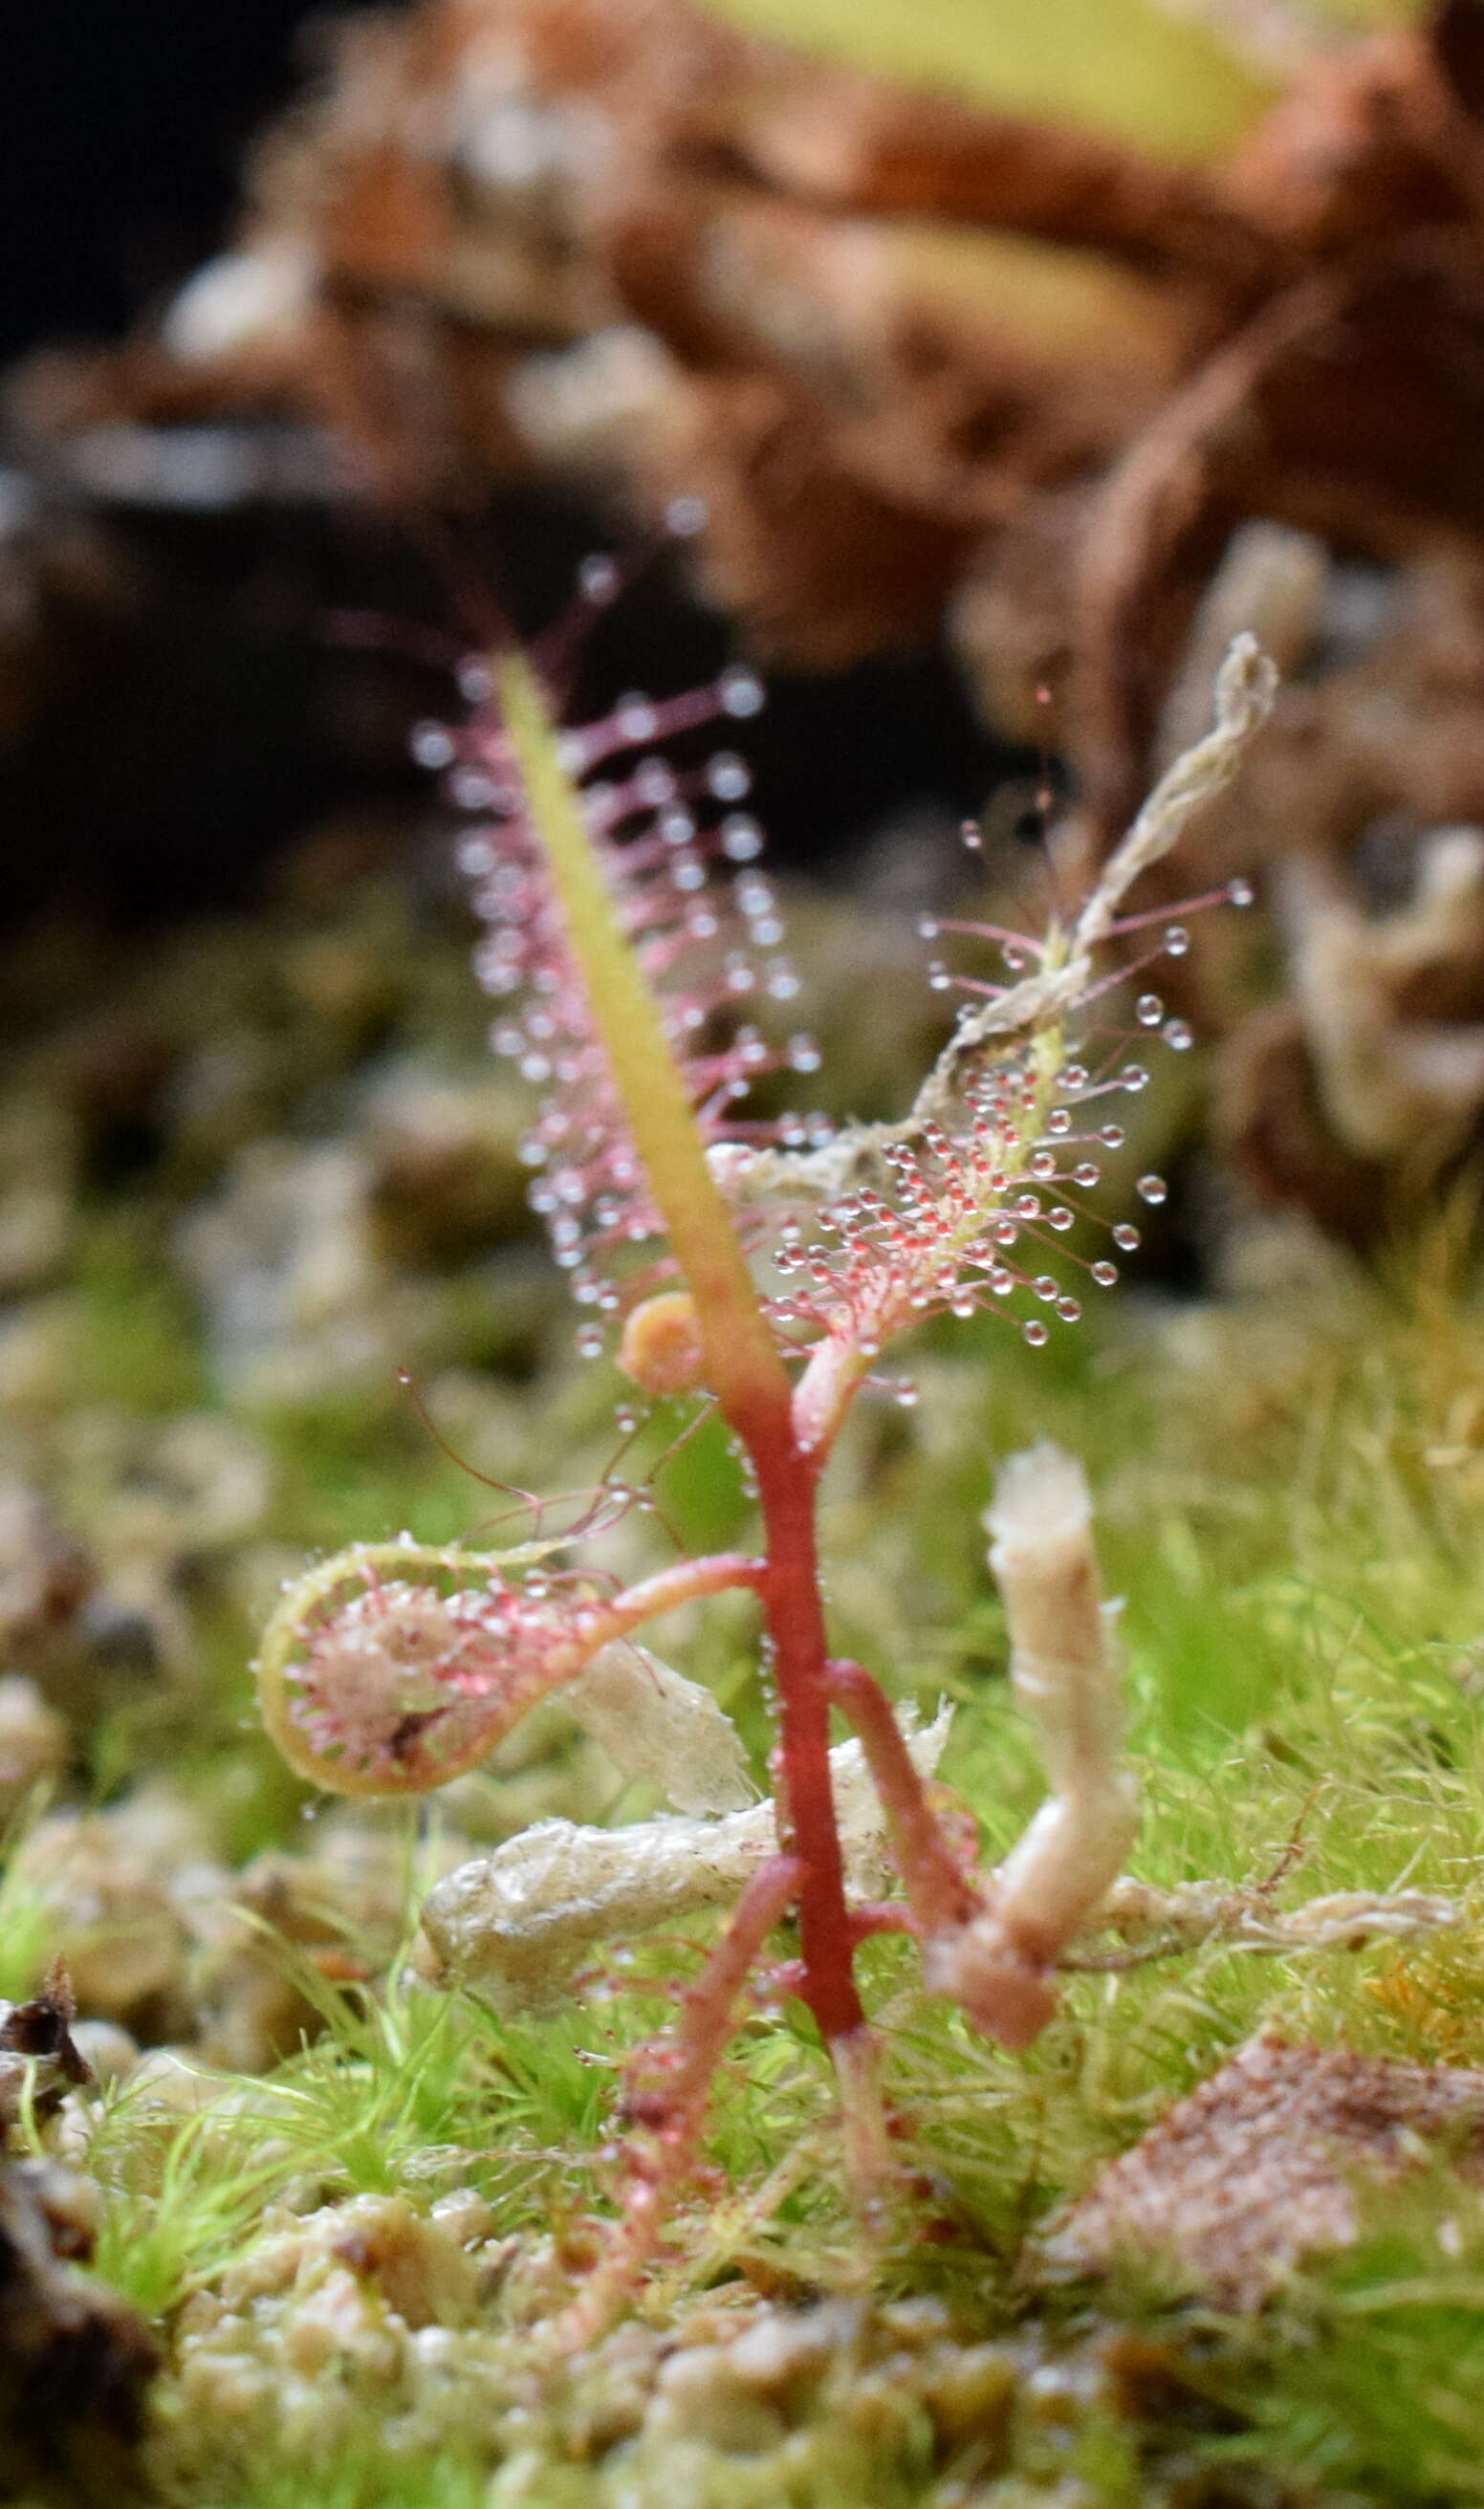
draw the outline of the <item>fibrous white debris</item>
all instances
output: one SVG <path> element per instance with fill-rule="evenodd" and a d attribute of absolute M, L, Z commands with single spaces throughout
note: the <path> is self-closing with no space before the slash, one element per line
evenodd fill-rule
<path fill-rule="evenodd" d="M 1284 680 L 1301 670 L 1324 625 L 1324 606 L 1332 572 L 1329 548 L 1322 539 L 1263 517 L 1238 525 L 1197 608 L 1161 711 L 1156 750 L 1161 763 L 1186 751 L 1203 736 L 1214 675 L 1239 633 L 1251 632 Z"/>
<path fill-rule="evenodd" d="M 1292 1909 L 1277 1909 L 1265 1885 L 1243 1887 L 1213 1880 L 1197 1880 L 1166 1891 L 1123 1875 L 1106 1894 L 1088 1929 L 1088 1935 L 1112 1932 L 1126 1949 L 1073 1956 L 1070 1966 L 1118 1966 L 1215 1940 L 1232 1949 L 1268 1953 L 1360 1948 L 1377 1939 L 1403 1939 L 1443 1929 L 1461 1922 L 1460 1908 L 1445 1896 L 1412 1889 L 1387 1893 L 1345 1891 L 1319 1895 Z"/>
<path fill-rule="evenodd" d="M 1447 826 L 1432 831 L 1418 846 L 1414 893 L 1405 907 L 1374 917 L 1321 864 L 1298 858 L 1285 866 L 1278 900 L 1292 945 L 1293 991 L 1325 1115 L 1345 1145 L 1363 1156 L 1393 1159 L 1425 1148 L 1434 1157 L 1461 1144 L 1475 1123 L 1484 1088 L 1484 1024 L 1446 1016 L 1421 1017 L 1411 1003 L 1419 981 L 1434 992 L 1450 970 L 1474 966 L 1484 940 L 1484 832 L 1473 826 Z"/>
<path fill-rule="evenodd" d="M 1091 1525 L 1091 1494 L 1080 1463 L 1047 1442 L 1006 1462 L 986 1522 L 993 1536 L 989 1561 L 1004 1601 L 1011 1639 L 1010 1672 L 1015 1695 L 1036 1732 L 1050 1795 L 995 1877 L 995 1909 L 1001 1923 L 1061 1947 L 1114 1880 L 1137 1827 L 1137 1781 L 1120 1759 L 1124 1723 L 1121 1661 L 1113 1632 L 1119 1606 L 1103 1604 Z"/>
<path fill-rule="evenodd" d="M 223 254 L 204 265 L 178 293 L 168 310 L 163 327 L 164 344 L 185 365 L 202 364 L 283 345 L 308 311 L 315 279 L 312 257 L 280 240 L 264 241 L 254 248 Z"/>
<path fill-rule="evenodd" d="M 681 1813 L 698 1816 L 729 1814 L 746 1807 L 753 1795 L 741 1741 L 732 1724 L 710 1692 L 680 1674 L 645 1648 L 628 1640 L 605 1646 L 557 1695 L 560 1704 L 626 1773 L 654 1779 Z"/>
<path fill-rule="evenodd" d="M 1235 637 L 1215 680 L 1213 727 L 1206 736 L 1177 757 L 1161 778 L 1103 869 L 1073 928 L 1071 959 L 1083 958 L 1107 937 L 1128 893 L 1144 872 L 1170 851 L 1196 813 L 1229 786 L 1250 742 L 1271 714 L 1278 688 L 1278 668 L 1249 632 Z"/>
<path fill-rule="evenodd" d="M 438 1978 L 469 1985 L 502 2011 L 536 2011 L 562 2001 L 576 1970 L 596 1944 L 619 1934 L 626 1937 L 708 1905 L 727 1904 L 778 1848 L 776 1809 L 770 1800 L 714 1820 L 665 1816 L 610 1832 L 555 1820 L 536 1825 L 488 1855 L 462 1866 L 435 1889 L 424 1910 L 423 1925 Z M 886 1872 L 884 1816 L 858 1741 L 837 1745 L 830 1754 L 836 1812 L 850 1888 L 858 1898 L 877 1895 Z M 946 1708 L 920 1732 L 906 1713 L 901 1720 L 914 1763 L 924 1777 L 933 1774 L 946 1741 L 952 1710 Z"/>
<path fill-rule="evenodd" d="M 1011 2045 L 1025 2044 L 1044 2024 L 1054 2004 L 1048 1977 L 1062 1951 L 1113 1885 L 1137 1826 L 1137 1788 L 1120 1756 L 1123 1733 L 1121 1665 L 1112 1630 L 1116 1608 L 1103 1604 L 1091 1525 L 1091 1498 L 1080 1463 L 1045 1442 L 1006 1462 L 986 1523 L 994 1538 L 989 1558 L 1005 1603 L 1011 1645 L 1011 1676 L 1016 1695 L 1035 1730 L 1048 1780 L 1048 1799 L 991 1881 L 985 1906 L 965 1925 L 928 1941 L 924 1957 L 929 1983 L 953 1997 L 986 2032 Z"/>
<path fill-rule="evenodd" d="M 1014 1692 L 1036 1731 L 1049 1787 L 1049 1798 L 991 1880 L 988 1910 L 957 1947 L 938 1947 L 929 1967 L 952 1966 L 954 1991 L 961 1994 L 977 1962 L 988 1968 L 1019 1945 L 1047 1966 L 1116 1966 L 1218 1939 L 1232 1948 L 1272 1953 L 1360 1948 L 1372 1940 L 1422 1935 L 1458 1923 L 1458 1910 L 1447 1898 L 1420 1891 L 1333 1892 L 1287 1911 L 1274 1906 L 1271 1888 L 1201 1879 L 1165 1891 L 1118 1870 L 1137 1828 L 1137 1786 L 1120 1757 L 1124 1724 L 1121 1663 L 1113 1629 L 1119 1606 L 1101 1602 L 1086 1478 L 1076 1460 L 1045 1442 L 1006 1462 L 986 1522 L 993 1538 L 989 1560 L 1007 1609 Z M 1068 1948 L 1109 1932 L 1122 1947 L 1105 1952 Z"/>

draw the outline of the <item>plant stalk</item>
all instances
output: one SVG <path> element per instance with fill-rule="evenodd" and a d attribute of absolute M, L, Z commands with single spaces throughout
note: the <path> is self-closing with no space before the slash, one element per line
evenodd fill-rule
<path fill-rule="evenodd" d="M 521 654 L 497 655 L 493 665 L 501 715 L 587 992 L 591 1011 L 654 1203 L 694 1302 L 709 1384 L 756 1469 L 768 1561 L 760 1589 L 774 1658 L 780 1731 L 777 1758 L 781 1839 L 798 1859 L 805 1999 L 828 2043 L 843 2042 L 865 2026 L 852 1975 L 852 1943 L 830 1772 L 826 1636 L 819 1588 L 815 1518 L 817 1475 L 795 1431 L 792 1389 L 724 1202 L 713 1177 L 685 1081 L 670 1047 L 659 1009 L 621 927 L 576 795 L 560 759 L 557 734 L 539 680 Z"/>

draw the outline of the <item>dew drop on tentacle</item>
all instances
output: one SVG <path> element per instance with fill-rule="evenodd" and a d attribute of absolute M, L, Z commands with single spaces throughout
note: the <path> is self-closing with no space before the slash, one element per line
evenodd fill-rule
<path fill-rule="evenodd" d="M 723 852 L 729 861 L 742 865 L 756 861 L 763 849 L 762 832 L 756 819 L 742 812 L 730 812 L 721 823 L 719 837 Z"/>
<path fill-rule="evenodd" d="M 658 810 L 677 800 L 678 780 L 674 770 L 663 758 L 649 757 L 640 761 L 634 771 L 632 785 L 635 798 L 647 809 Z M 693 831 L 693 821 L 685 813 L 686 824 Z"/>
<path fill-rule="evenodd" d="M 619 736 L 626 743 L 635 744 L 653 738 L 659 730 L 659 718 L 652 700 L 643 692 L 632 692 L 620 697 L 613 711 L 613 726 Z"/>
<path fill-rule="evenodd" d="M 1150 1172 L 1137 1180 L 1136 1190 L 1140 1198 L 1149 1206 L 1158 1207 L 1167 1200 L 1169 1188 L 1166 1180 L 1159 1175 Z"/>
<path fill-rule="evenodd" d="M 595 553 L 584 558 L 578 567 L 576 580 L 578 593 L 583 600 L 594 605 L 605 603 L 612 598 L 619 588 L 621 580 L 619 567 L 612 557 L 607 554 Z"/>
<path fill-rule="evenodd" d="M 451 765 L 456 754 L 455 739 L 448 727 L 436 722 L 425 722 L 415 727 L 409 738 L 410 753 L 415 764 L 430 772 L 440 772 Z"/>
<path fill-rule="evenodd" d="M 726 803 L 732 803 L 745 797 L 752 788 L 752 772 L 746 762 L 735 753 L 722 752 L 715 754 L 707 763 L 703 771 L 703 780 L 711 798 Z"/>
<path fill-rule="evenodd" d="M 456 848 L 455 858 L 459 870 L 467 878 L 473 880 L 481 880 L 496 868 L 498 858 L 495 846 L 490 838 L 482 834 L 472 834 L 462 839 Z"/>
<path fill-rule="evenodd" d="M 717 683 L 717 696 L 723 711 L 736 719 L 748 719 L 761 712 L 765 700 L 765 692 L 756 673 L 742 666 L 733 666 L 723 672 Z"/>

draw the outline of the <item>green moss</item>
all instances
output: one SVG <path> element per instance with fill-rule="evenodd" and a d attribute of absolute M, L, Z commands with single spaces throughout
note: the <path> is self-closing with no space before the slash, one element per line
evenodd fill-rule
<path fill-rule="evenodd" d="M 1328 1891 L 1419 1885 L 1452 1894 L 1465 1922 L 1427 1943 L 1272 1961 L 1212 1947 L 1116 1974 L 1069 1979 L 1060 2017 L 1027 2059 L 991 2050 L 922 1991 L 902 1944 L 874 1944 L 864 1966 L 913 2179 L 870 2259 L 848 2215 L 827 2067 L 805 2020 L 761 2012 L 744 2029 L 719 2085 L 705 2181 L 683 2211 L 642 2314 L 668 2337 L 757 2288 L 794 2301 L 853 2293 L 872 2325 L 899 2299 L 942 2302 L 957 2334 L 1008 2347 L 1019 2402 L 988 2453 L 932 2451 L 908 2369 L 893 2418 L 862 2376 L 821 2437 L 803 2420 L 785 2453 L 671 2457 L 651 2444 L 575 2438 L 583 2395 L 529 2403 L 522 2436 L 453 2374 L 440 2443 L 394 2444 L 374 2411 L 331 2462 L 297 2424 L 238 2445 L 224 2423 L 217 2472 L 171 2496 L 204 2509 L 967 2509 L 1070 2497 L 1089 2504 L 1380 2500 L 1423 2508 L 1479 2496 L 1484 2240 L 1477 2199 L 1450 2180 L 1390 2201 L 1348 2256 L 1316 2265 L 1260 2324 L 1228 2325 L 1128 2285 L 1037 2297 L 1024 2267 L 1037 2225 L 1265 2021 L 1380 2054 L 1484 2064 L 1484 1891 L 1478 1856 L 1484 1754 L 1484 1299 L 1455 1233 L 1442 1228 L 1371 1282 L 1335 1274 L 1278 1302 L 1182 1308 L 1133 1291 L 1039 1355 L 991 1325 L 924 1335 L 914 1413 L 870 1398 L 838 1455 L 823 1517 L 830 1599 L 841 1641 L 925 1708 L 946 1692 L 959 1708 L 946 1772 L 998 1853 L 1035 1808 L 1040 1779 L 1003 1679 L 1004 1638 L 979 1521 L 999 1457 L 1048 1434 L 1087 1459 L 1111 1588 L 1125 1595 L 1134 1747 L 1147 1808 L 1134 1869 L 1154 1883 L 1281 1878 L 1281 1905 Z M 280 1945 L 320 2033 L 263 2079 L 242 2078 L 209 2113 L 182 2116 L 135 2086 L 111 2093 L 89 2162 L 109 2199 L 99 2267 L 178 2346 L 198 2296 L 315 2203 L 476 2191 L 501 2238 L 573 2240 L 612 2201 L 612 2095 L 624 2053 L 662 2022 L 705 1937 L 702 1925 L 613 1963 L 612 1992 L 551 2019 L 514 2023 L 421 1984 L 398 1958 L 384 1988 L 334 1980 Z M 229 1864 L 317 1835 L 249 1711 L 254 1616 L 235 1559 L 208 1558 L 175 1581 L 193 1650 L 185 1680 L 111 1706 L 87 1743 L 87 1785 L 106 1801 L 165 1769 L 186 1790 Z M 250 1419 L 274 1468 L 266 1575 L 352 1538 L 473 1539 L 510 1504 L 448 1459 L 393 1381 L 262 1409 Z M 544 1490 L 588 1488 L 613 1456 L 613 1375 L 570 1367 L 547 1306 L 495 1314 L 496 1284 L 473 1270 L 439 1280 L 423 1369 L 440 1420 L 469 1402 L 484 1470 Z M 64 1407 L 152 1423 L 215 1400 L 195 1313 L 167 1259 L 177 1188 L 90 1200 L 64 1294 L 77 1317 Z M 746 1501 L 726 1443 L 712 1426 L 683 1443 L 659 1475 L 662 1511 L 685 1546 L 746 1539 Z M 724 1698 L 761 1762 L 769 1731 L 747 1603 L 730 1600 L 700 1617 L 683 1660 Z M 0 1996 L 28 1989 L 46 1954 L 47 1912 L 13 1868 L 0 1883 Z M 409 1946 L 442 1813 L 403 1819 Z M 636 1479 L 685 1424 L 658 1414 L 621 1469 Z M 519 2350 L 518 2317 L 494 2291 L 479 2324 Z M 1138 2381 L 1107 2366 L 1120 2341 L 1160 2370 Z M 632 1522 L 622 1539 L 666 1556 L 660 1525 Z M 177 2356 L 159 2397 L 163 2421 L 181 2410 Z M 37 1430 L 38 1477 L 67 1422 Z M 427 1009 L 409 979 L 408 1035 Z"/>
<path fill-rule="evenodd" d="M 125 1211 L 90 1217 L 75 1262 L 74 1280 L 78 1297 L 75 1401 L 80 1404 L 109 1405 L 149 1418 L 193 1408 L 209 1399 L 209 1378 L 200 1350 L 192 1305 L 180 1283 L 163 1261 L 158 1223 L 146 1210 Z"/>
<path fill-rule="evenodd" d="M 1442 2173 L 1362 2205 L 1369 2218 L 1355 2245 L 1306 2272 L 1259 2323 L 1243 2326 L 1212 2321 L 1183 2350 L 1184 2407 L 1188 2421 L 1208 2420 L 1197 2449 L 1169 2423 L 1151 2442 L 1151 2452 L 1195 2455 L 1211 2484 L 1256 2480 L 1301 2497 L 1360 2498 L 1399 2504 L 1478 2500 L 1484 2493 L 1477 2440 L 1484 2409 L 1484 2348 L 1479 2341 L 1484 2297 L 1484 2220 L 1477 2196 Z"/>
<path fill-rule="evenodd" d="M 1471 1649 L 1484 1626 L 1484 1562 L 1460 1487 L 1484 1461 L 1484 1327 L 1467 1284 L 1441 1288 L 1421 1264 L 1400 1288 L 1328 1292 L 1272 1337 L 1253 1313 L 1166 1318 L 1161 1341 L 1134 1313 L 1072 1343 L 1057 1375 L 1012 1346 L 932 1354 L 932 1425 L 919 1444 L 889 1412 L 867 1424 L 828 1528 L 838 1608 L 900 1684 L 962 1703 L 946 1773 L 1001 1849 L 1035 1805 L 1038 1778 L 1004 1684 L 977 1521 L 994 1455 L 1049 1428 L 1091 1455 L 1126 1625 L 1147 1815 L 1136 1869 L 1152 1881 L 1262 1880 L 1299 1844 L 1282 1897 L 1410 1883 L 1455 1893 L 1468 1923 L 1428 1944 L 1275 1963 L 1217 1949 L 1068 1984 L 1061 2017 L 1025 2060 L 986 2048 L 919 1989 L 902 1946 L 876 1946 L 868 1978 L 888 2041 L 891 2088 L 925 2174 L 875 2259 L 875 2291 L 946 2299 L 963 2329 L 1031 2345 L 1062 2406 L 1020 2411 L 1005 2500 L 1069 2482 L 1091 2503 L 1197 2497 L 1230 2484 L 1406 2503 L 1478 2496 L 1469 2435 L 1479 2415 L 1484 2246 L 1474 2198 L 1432 2188 L 1344 2260 L 1317 2268 L 1259 2328 L 1169 2315 L 1133 2288 L 1031 2303 L 1020 2265 L 1035 2225 L 1265 2020 L 1373 2051 L 1484 2061 L 1484 1891 L 1477 1875 L 1481 1722 Z M 574 2227 L 605 2200 L 604 2139 L 615 2066 L 666 2009 L 644 1980 L 674 1967 L 675 1946 L 649 1947 L 621 1995 L 547 2021 L 512 2024 L 403 1977 L 371 1999 L 300 1968 L 324 2033 L 224 2115 L 167 2124 L 126 2091 L 113 2100 L 93 2162 L 112 2194 L 102 2269 L 156 2315 L 252 2249 L 266 2203 L 310 2181 L 323 2199 L 474 2187 L 511 2233 Z M 744 2033 L 719 2091 L 710 2153 L 730 2192 L 699 2196 L 681 2220 L 646 2314 L 678 2319 L 742 2273 L 788 2293 L 858 2287 L 859 2246 L 845 2208 L 825 2067 L 806 2025 L 761 2018 Z M 270 2455 L 233 2503 L 457 2504 L 478 2496 L 483 2461 L 382 2453 L 368 2430 L 363 2454 L 325 2473 Z M 494 2499 L 600 2509 L 662 2498 L 666 2476 L 646 2458 L 574 2464 L 538 2432 L 534 2456 L 512 2458 Z M 855 2509 L 868 2493 L 848 2449 L 789 2470 L 722 2456 L 694 2476 L 697 2502 Z M 687 1532 L 729 1519 L 737 1502 L 720 1454 L 698 1440 L 667 1468 L 667 1494 Z M 952 2472 L 904 2437 L 880 2453 L 870 2498 L 947 2509 Z M 1132 2403 L 1091 2369 L 1122 2327 L 1164 2365 L 1158 2404 Z M 324 1513 L 366 1500 L 351 1419 L 323 1423 Z M 375 1486 L 411 1518 L 441 1485 L 441 1461 L 398 1480 L 399 1432 Z M 703 1667 L 750 1686 L 745 1650 L 723 1632 L 702 1640 Z M 408 1923 L 423 1887 L 408 1827 Z M 583 1403 L 565 1417 L 582 1450 Z"/>

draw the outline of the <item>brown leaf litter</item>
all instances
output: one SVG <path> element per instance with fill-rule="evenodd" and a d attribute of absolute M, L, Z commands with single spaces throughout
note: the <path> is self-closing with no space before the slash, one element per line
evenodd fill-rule
<path fill-rule="evenodd" d="M 77 2268 L 92 2256 L 100 2200 L 94 2185 L 49 2161 L 23 2161 L 0 2170 L 0 2481 L 10 2498 L 60 2480 L 69 2500 L 119 2502 L 136 2497 L 133 2455 L 141 2433 L 144 2391 L 157 2364 L 156 2348 L 143 2323 L 125 2303 Z"/>
<path fill-rule="evenodd" d="M 1359 2191 L 1367 2184 L 1384 2186 L 1443 2157 L 1468 2185 L 1484 2185 L 1484 2070 L 1421 2065 L 1290 2043 L 1265 2030 L 1163 2117 L 1132 2149 L 1103 2168 L 1086 2193 L 1054 2223 L 1040 2249 L 1040 2266 L 1056 2278 L 1100 2274 L 1131 2262 L 1167 2270 L 1176 2282 L 1231 2311 L 1250 2311 L 1272 2296 L 1306 2257 L 1353 2243 L 1359 2229 Z"/>
<path fill-rule="evenodd" d="M 959 588 L 1059 548 L 1042 651 L 1024 659 L 1068 698 L 1064 729 L 1100 818 L 1126 814 L 1143 780 L 1161 694 L 1193 604 L 1236 523 L 1253 513 L 1331 535 L 1387 562 L 1450 539 L 1476 546 L 1484 517 L 1475 462 L 1484 306 L 1476 266 L 1484 189 L 1484 66 L 1471 0 L 1448 0 L 1422 28 L 1295 48 L 1290 88 L 1232 156 L 1181 167 L 1087 130 L 916 92 L 748 36 L 685 0 L 424 0 L 403 17 L 352 19 L 317 89 L 259 149 L 239 250 L 194 281 L 160 332 L 100 366 L 40 366 L 19 405 L 61 432 L 107 416 L 187 417 L 227 407 L 312 409 L 345 431 L 385 494 L 420 502 L 480 495 L 496 478 L 533 469 L 619 486 L 642 511 L 675 492 L 709 500 L 704 564 L 714 590 L 779 655 L 827 664 L 921 636 Z M 964 615 L 970 664 L 1006 676 Z"/>
<path fill-rule="evenodd" d="M 0 2139 L 7 2135 L 24 2112 L 43 2117 L 57 2107 L 69 2089 L 93 2084 L 92 2066 L 70 2037 L 76 2015 L 76 2002 L 66 1966 L 58 1959 L 53 1963 L 38 1993 L 23 2003 L 0 2003 Z"/>
<path fill-rule="evenodd" d="M 1438 831 L 1484 822 L 1484 752 L 1477 733 L 1484 629 L 1484 17 L 1474 0 L 1445 0 L 1415 26 L 1346 38 L 1284 12 L 1283 92 L 1227 153 L 1185 165 L 1080 126 L 909 90 L 748 35 L 686 0 L 421 0 L 405 13 L 352 19 L 336 32 L 316 89 L 258 149 L 238 245 L 190 283 L 162 325 L 104 359 L 44 357 L 11 385 L 11 420 L 56 477 L 73 446 L 94 485 L 130 431 L 217 415 L 314 416 L 353 450 L 363 484 L 401 509 L 470 506 L 512 476 L 573 482 L 646 522 L 677 496 L 705 502 L 696 564 L 762 655 L 823 668 L 948 631 L 984 708 L 1011 733 L 1058 742 L 1081 790 L 1084 843 L 1095 858 L 1180 741 L 1180 705 L 1208 687 L 1214 626 L 1270 635 L 1291 676 L 1266 750 L 1202 842 L 1196 870 L 1303 868 L 1270 899 L 1290 962 L 1272 1017 L 1273 958 L 1197 935 L 1181 1006 L 1233 1047 L 1219 1085 L 1224 1140 L 1251 1188 L 1358 1241 L 1386 1224 L 1390 1193 L 1465 1156 L 1484 1124 L 1484 956 L 1469 897 L 1444 930 L 1428 851 Z M 1249 565 L 1253 529 L 1280 536 L 1282 561 Z M 1227 13 L 1240 69 L 1245 12 Z"/>

